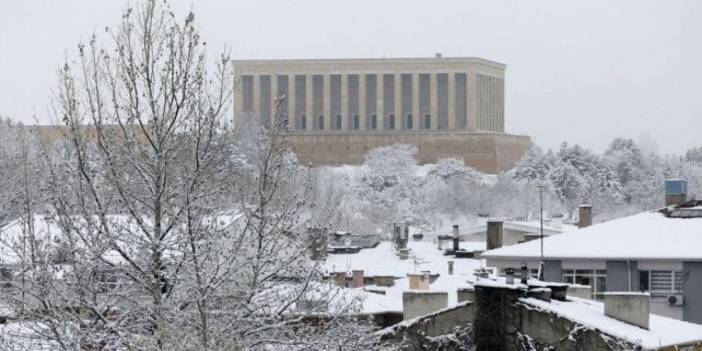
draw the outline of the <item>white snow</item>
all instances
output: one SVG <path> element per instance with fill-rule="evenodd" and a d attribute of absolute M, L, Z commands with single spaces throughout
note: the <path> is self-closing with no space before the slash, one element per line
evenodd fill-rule
<path fill-rule="evenodd" d="M 702 260 L 702 218 L 669 218 L 658 212 L 645 212 L 549 237 L 543 240 L 545 258 L 567 258 L 604 259 L 608 258 L 641 259 Z M 500 248 L 483 253 L 482 257 L 491 259 L 508 258 L 532 258 L 539 257 L 539 240 Z"/>
<path fill-rule="evenodd" d="M 533 298 L 521 298 L 519 301 L 536 308 L 554 313 L 591 329 L 595 329 L 630 342 L 639 344 L 645 349 L 656 349 L 660 347 L 685 344 L 702 341 L 702 325 L 694 324 L 652 314 L 650 316 L 649 330 L 608 317 L 604 313 L 604 307 L 602 303 L 573 297 L 569 297 L 569 301 L 560 301 L 554 300 L 547 302 Z"/>
<path fill-rule="evenodd" d="M 352 289 L 364 298 L 363 303 L 364 313 L 394 312 L 402 312 L 402 295 L 404 291 L 410 291 L 408 273 L 419 273 L 423 271 L 428 271 L 432 274 L 438 273 L 439 277 L 430 285 L 429 291 L 439 291 L 448 293 L 448 307 L 456 306 L 457 302 L 457 290 L 462 287 L 470 286 L 475 279 L 474 273 L 475 269 L 483 266 L 485 261 L 476 259 L 457 259 L 452 256 L 443 256 L 443 250 L 438 250 L 436 244 L 428 241 L 410 241 L 407 247 L 411 249 L 410 258 L 401 261 L 395 253 L 391 242 L 383 241 L 375 248 L 362 250 L 355 254 L 329 254 L 324 265 L 325 270 L 330 273 L 335 272 L 349 272 L 353 270 L 364 270 L 364 276 L 391 276 L 396 277 L 393 287 L 367 286 L 367 290 L 384 291 L 385 295 L 366 291 L 362 288 Z M 454 261 L 454 275 L 448 275 L 448 260 Z M 460 246 L 466 248 L 471 245 Z"/>

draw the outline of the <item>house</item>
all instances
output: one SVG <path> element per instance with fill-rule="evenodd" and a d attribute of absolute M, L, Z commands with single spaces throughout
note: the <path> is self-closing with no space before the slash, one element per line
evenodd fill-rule
<path fill-rule="evenodd" d="M 543 242 L 544 278 L 549 281 L 581 284 L 592 286 L 594 299 L 601 300 L 606 292 L 648 292 L 651 296 L 651 312 L 657 314 L 695 323 L 702 323 L 702 201 L 686 201 L 685 197 L 677 198 L 668 194 L 669 206 L 657 211 L 646 212 L 594 225 L 547 238 Z M 502 247 L 487 251 L 482 255 L 488 266 L 495 267 L 504 272 L 506 268 L 519 269 L 524 266 L 531 270 L 539 267 L 541 247 L 539 240 L 516 245 Z"/>

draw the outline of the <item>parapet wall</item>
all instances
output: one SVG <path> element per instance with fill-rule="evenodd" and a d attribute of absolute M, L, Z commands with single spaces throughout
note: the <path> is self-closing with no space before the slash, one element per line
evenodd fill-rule
<path fill-rule="evenodd" d="M 496 173 L 509 170 L 521 159 L 531 143 L 530 137 L 498 133 L 476 132 L 419 132 L 403 131 L 394 133 L 385 132 L 356 134 L 318 134 L 306 133 L 293 135 L 291 139 L 292 147 L 301 163 L 314 166 L 327 165 L 335 166 L 347 164 L 354 165 L 362 164 L 366 153 L 374 148 L 396 144 L 408 144 L 415 145 L 418 150 L 416 157 L 420 164 L 433 163 L 441 159 L 449 158 L 462 159 L 466 165 L 486 173 Z"/>

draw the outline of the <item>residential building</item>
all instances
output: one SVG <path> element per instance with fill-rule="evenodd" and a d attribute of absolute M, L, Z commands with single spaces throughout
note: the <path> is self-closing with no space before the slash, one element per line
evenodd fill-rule
<path fill-rule="evenodd" d="M 548 237 L 543 240 L 544 277 L 548 281 L 572 283 L 592 286 L 594 299 L 603 299 L 605 292 L 648 292 L 651 296 L 651 312 L 689 322 L 702 323 L 702 243 L 702 201 L 691 200 L 669 206 L 657 211 L 641 213 Z M 487 251 L 481 257 L 487 259 L 487 265 L 503 271 L 508 268 L 519 269 L 524 266 L 530 269 L 537 269 L 540 262 L 541 245 L 538 240 Z"/>

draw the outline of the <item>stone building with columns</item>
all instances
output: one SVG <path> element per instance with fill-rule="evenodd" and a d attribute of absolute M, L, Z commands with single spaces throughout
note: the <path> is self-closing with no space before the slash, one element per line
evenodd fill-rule
<path fill-rule="evenodd" d="M 268 127 L 276 116 L 276 99 L 282 97 L 279 116 L 284 119 L 293 132 L 292 146 L 299 159 L 305 164 L 320 165 L 360 164 L 369 149 L 397 143 L 414 144 L 418 149 L 417 159 L 421 163 L 434 162 L 443 158 L 457 158 L 479 170 L 492 173 L 509 169 L 519 160 L 530 144 L 529 137 L 505 134 L 504 85 L 505 64 L 478 58 L 444 58 L 439 55 L 433 58 L 272 60 L 234 61 L 235 83 L 234 111 L 236 125 L 244 118 L 255 118 Z"/>

